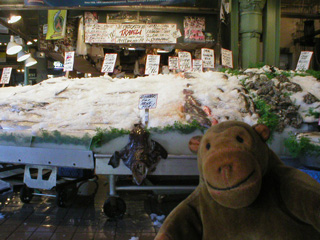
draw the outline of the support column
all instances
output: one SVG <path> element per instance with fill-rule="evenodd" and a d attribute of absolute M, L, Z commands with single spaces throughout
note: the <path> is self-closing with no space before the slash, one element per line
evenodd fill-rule
<path fill-rule="evenodd" d="M 248 68 L 249 65 L 259 63 L 260 49 L 260 37 L 262 33 L 262 10 L 264 7 L 266 0 L 240 0 L 240 28 L 241 40 L 242 68 Z"/>
<path fill-rule="evenodd" d="M 239 0 L 231 0 L 231 50 L 233 54 L 233 61 L 234 67 L 236 70 L 239 66 Z"/>
<path fill-rule="evenodd" d="M 264 49 L 263 48 L 264 56 L 264 61 L 267 65 L 279 67 L 280 61 L 280 30 L 281 8 L 281 1 L 277 0 L 268 0 L 266 4 L 264 23 L 263 35 Z"/>

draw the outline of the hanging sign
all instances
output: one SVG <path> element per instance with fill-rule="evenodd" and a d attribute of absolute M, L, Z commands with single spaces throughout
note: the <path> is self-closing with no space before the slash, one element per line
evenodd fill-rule
<path fill-rule="evenodd" d="M 183 52 L 178 52 L 179 66 L 179 68 L 180 70 L 185 72 L 186 71 L 191 71 L 192 69 L 192 58 L 190 52 L 182 51 Z"/>
<path fill-rule="evenodd" d="M 10 80 L 12 69 L 12 67 L 5 67 L 2 72 L 0 84 L 7 84 L 11 81 Z"/>
<path fill-rule="evenodd" d="M 105 54 L 105 56 L 102 67 L 101 72 L 106 73 L 110 73 L 114 71 L 115 63 L 116 63 L 117 55 L 116 53 L 107 54 L 109 53 Z"/>
<path fill-rule="evenodd" d="M 170 57 L 169 55 L 168 61 L 168 65 L 170 70 L 175 70 L 179 69 L 178 58 L 179 57 Z"/>
<path fill-rule="evenodd" d="M 139 108 L 140 110 L 145 109 L 155 109 L 157 105 L 157 102 L 158 94 L 142 94 L 144 95 L 140 95 L 139 104 Z"/>
<path fill-rule="evenodd" d="M 65 52 L 64 67 L 64 71 L 73 71 L 74 59 L 74 51 L 69 51 L 71 52 Z"/>
<path fill-rule="evenodd" d="M 296 71 L 305 71 L 309 69 L 310 63 L 313 53 L 312 51 L 301 51 L 301 53 L 296 67 Z"/>
<path fill-rule="evenodd" d="M 116 43 L 143 43 L 145 42 L 146 30 L 146 25 L 144 24 L 116 24 L 115 33 Z"/>
<path fill-rule="evenodd" d="M 221 49 L 221 55 L 222 65 L 225 66 L 230 67 L 228 68 L 233 68 L 233 58 L 232 51 L 222 48 Z"/>
<path fill-rule="evenodd" d="M 48 10 L 48 24 L 46 36 L 46 40 L 50 40 L 61 39 L 65 37 L 66 28 L 67 14 L 67 10 Z"/>
<path fill-rule="evenodd" d="M 177 34 L 176 25 L 174 24 L 147 24 L 146 27 L 146 38 L 145 42 L 148 43 L 176 43 Z"/>
<path fill-rule="evenodd" d="M 203 62 L 203 68 L 214 68 L 214 51 L 213 49 L 203 48 L 201 50 L 201 58 Z"/>
<path fill-rule="evenodd" d="M 158 74 L 159 70 L 160 59 L 160 55 L 147 55 L 145 71 L 146 76 L 147 75 L 153 75 Z"/>
<path fill-rule="evenodd" d="M 202 60 L 200 59 L 193 59 L 193 72 L 202 72 Z"/>
<path fill-rule="evenodd" d="M 205 42 L 205 37 L 204 33 L 205 29 L 205 17 L 200 17 L 186 16 L 184 20 L 184 38 L 185 42 Z"/>

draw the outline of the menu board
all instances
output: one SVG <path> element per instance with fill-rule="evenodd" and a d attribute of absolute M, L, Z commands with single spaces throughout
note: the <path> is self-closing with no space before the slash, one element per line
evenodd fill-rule
<path fill-rule="evenodd" d="M 200 59 L 193 59 L 193 72 L 202 72 L 202 60 Z"/>
<path fill-rule="evenodd" d="M 88 43 L 114 43 L 115 41 L 115 34 L 116 24 L 86 24 L 85 27 L 85 42 Z"/>
<path fill-rule="evenodd" d="M 105 56 L 102 67 L 101 72 L 106 73 L 110 73 L 114 71 L 115 63 L 116 63 L 117 55 L 116 53 L 107 54 L 109 53 L 105 54 Z"/>
<path fill-rule="evenodd" d="M 145 42 L 146 32 L 146 25 L 144 24 L 116 24 L 115 35 L 115 39 L 116 43 L 143 43 Z"/>
<path fill-rule="evenodd" d="M 168 61 L 168 65 L 170 70 L 175 70 L 179 69 L 178 57 L 170 57 L 169 55 Z"/>
<path fill-rule="evenodd" d="M 176 38 L 178 35 L 177 36 L 176 25 L 174 24 L 147 24 L 146 27 L 146 43 L 176 43 Z"/>
<path fill-rule="evenodd" d="M 203 48 L 201 50 L 201 58 L 203 62 L 203 68 L 214 68 L 214 51 L 213 49 Z"/>
<path fill-rule="evenodd" d="M 0 84 L 7 84 L 11 81 L 10 80 L 12 69 L 12 67 L 7 67 L 3 68 L 3 69 L 1 77 Z"/>
<path fill-rule="evenodd" d="M 303 71 L 308 70 L 313 52 L 311 51 L 301 51 L 301 53 L 296 67 L 296 71 L 301 70 L 299 71 Z"/>
<path fill-rule="evenodd" d="M 192 69 L 192 59 L 191 54 L 190 52 L 182 51 L 183 52 L 178 52 L 179 64 L 179 69 L 182 71 L 191 71 Z"/>
<path fill-rule="evenodd" d="M 225 66 L 230 67 L 228 68 L 233 68 L 233 58 L 232 51 L 222 48 L 221 49 L 221 55 L 222 65 Z"/>
<path fill-rule="evenodd" d="M 111 24 L 99 23 L 95 24 L 85 24 L 85 43 L 114 43 L 118 44 L 127 43 L 176 43 L 177 31 L 176 24 Z"/>
<path fill-rule="evenodd" d="M 64 71 L 73 71 L 74 59 L 74 53 L 76 52 L 72 51 L 69 51 L 71 52 L 65 52 L 64 67 Z"/>
<path fill-rule="evenodd" d="M 151 75 L 158 74 L 159 70 L 160 59 L 160 55 L 147 55 L 146 63 L 145 74 L 147 75 Z"/>

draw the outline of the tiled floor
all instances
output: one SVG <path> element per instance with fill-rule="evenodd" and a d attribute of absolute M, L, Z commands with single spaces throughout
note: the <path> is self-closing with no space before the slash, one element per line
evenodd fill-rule
<path fill-rule="evenodd" d="M 106 178 L 100 176 L 99 183 L 99 187 L 95 197 L 81 196 L 77 197 L 71 206 L 67 208 L 61 208 L 57 206 L 53 197 L 41 196 L 34 196 L 29 204 L 25 204 L 20 201 L 19 192 L 15 191 L 12 198 L 5 204 L 0 207 L 0 213 L 4 216 L 0 220 L 0 239 L 17 240 L 25 240 L 26 239 L 35 240 L 39 239 L 44 240 L 72 239 L 77 240 L 99 239 L 122 240 L 128 240 L 135 236 L 140 240 L 153 240 L 159 228 L 154 226 L 150 216 L 151 212 L 167 215 L 170 210 L 180 202 L 186 195 L 171 197 L 159 204 L 158 197 L 150 192 L 129 192 L 121 193 L 121 197 L 126 201 L 127 210 L 123 218 L 115 220 L 111 220 L 103 213 L 103 205 L 106 199 L 107 191 Z"/>

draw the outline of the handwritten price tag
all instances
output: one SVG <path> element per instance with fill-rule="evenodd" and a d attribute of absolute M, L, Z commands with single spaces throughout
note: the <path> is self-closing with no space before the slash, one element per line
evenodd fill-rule
<path fill-rule="evenodd" d="M 159 70 L 160 59 L 160 55 L 147 55 L 146 65 L 145 74 L 148 75 L 153 75 L 158 74 Z"/>
<path fill-rule="evenodd" d="M 178 61 L 178 57 L 170 57 L 169 55 L 168 61 L 169 69 L 172 70 L 177 70 L 179 67 Z"/>
<path fill-rule="evenodd" d="M 203 67 L 206 68 L 214 68 L 214 51 L 213 49 L 203 48 L 201 50 L 201 58 L 203 62 Z"/>
<path fill-rule="evenodd" d="M 145 95 L 140 95 L 139 104 L 139 108 L 140 110 L 145 109 L 152 109 L 156 108 L 157 104 L 157 102 L 158 94 L 143 94 Z"/>
<path fill-rule="evenodd" d="M 222 65 L 225 66 L 230 67 L 228 68 L 233 68 L 233 58 L 232 51 L 222 48 L 221 49 L 221 53 Z"/>
<path fill-rule="evenodd" d="M 12 69 L 12 67 L 7 67 L 3 68 L 3 69 L 1 77 L 0 84 L 8 84 L 10 80 Z"/>
<path fill-rule="evenodd" d="M 73 71 L 74 59 L 74 53 L 76 52 L 72 51 L 70 52 L 65 52 L 64 67 L 64 71 Z"/>
<path fill-rule="evenodd" d="M 105 56 L 103 64 L 101 71 L 102 72 L 106 73 L 110 73 L 114 71 L 115 64 L 116 62 L 117 55 L 116 53 L 108 54 L 109 53 L 105 54 Z"/>
<path fill-rule="evenodd" d="M 308 70 L 308 69 L 310 65 L 311 58 L 313 54 L 313 52 L 311 51 L 301 51 L 301 54 L 300 54 L 298 62 L 296 67 L 296 71 L 303 71 Z"/>

